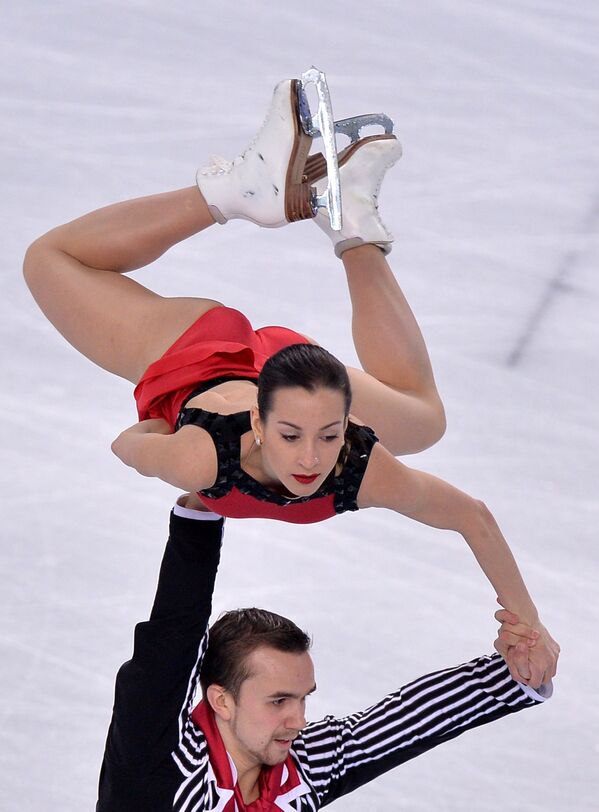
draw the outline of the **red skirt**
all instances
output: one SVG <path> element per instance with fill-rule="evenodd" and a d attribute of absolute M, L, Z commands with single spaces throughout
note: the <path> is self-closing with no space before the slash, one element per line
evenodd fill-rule
<path fill-rule="evenodd" d="M 134 395 L 140 420 L 159 417 L 166 419 L 173 428 L 182 404 L 198 385 L 205 381 L 224 376 L 247 378 L 257 377 L 267 359 L 281 349 L 292 344 L 309 342 L 304 336 L 284 327 L 270 326 L 254 330 L 246 317 L 239 311 L 226 307 L 215 307 L 207 312 L 192 324 L 162 356 L 148 367 L 134 390 Z"/>

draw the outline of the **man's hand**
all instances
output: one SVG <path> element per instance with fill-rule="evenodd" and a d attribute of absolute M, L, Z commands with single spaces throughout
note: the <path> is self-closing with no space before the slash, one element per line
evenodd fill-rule
<path fill-rule="evenodd" d="M 501 625 L 498 631 L 498 636 L 494 643 L 495 650 L 504 658 L 514 680 L 528 683 L 531 676 L 529 664 L 529 648 L 534 646 L 539 636 L 539 632 L 519 622 L 519 616 L 505 609 L 500 609 L 495 614 L 495 618 Z"/>
<path fill-rule="evenodd" d="M 548 682 L 555 676 L 560 648 L 540 622 L 535 629 L 520 622 L 519 617 L 505 609 L 500 609 L 494 616 L 501 624 L 494 646 L 500 655 L 505 659 L 513 679 L 524 684 L 528 684 L 535 689 Z"/>

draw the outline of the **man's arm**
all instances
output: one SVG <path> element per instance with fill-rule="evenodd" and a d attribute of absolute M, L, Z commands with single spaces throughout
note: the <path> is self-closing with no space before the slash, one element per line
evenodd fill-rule
<path fill-rule="evenodd" d="M 309 724 L 294 743 L 294 749 L 317 791 L 324 805 L 370 781 L 389 770 L 471 729 L 537 704 L 551 694 L 551 688 L 537 692 L 512 680 L 505 662 L 497 655 L 481 657 L 464 664 L 427 675 L 409 684 L 362 712 L 339 719 L 328 717 L 319 722 Z"/>
<path fill-rule="evenodd" d="M 170 517 L 170 532 L 161 567 L 157 591 L 150 619 L 136 625 L 133 658 L 123 665 L 117 675 L 113 716 L 108 735 L 105 760 L 126 769 L 136 769 L 140 764 L 148 774 L 168 757 L 176 745 L 188 714 L 197 682 L 206 639 L 214 586 L 220 556 L 223 522 L 212 514 L 205 514 L 176 507 Z"/>

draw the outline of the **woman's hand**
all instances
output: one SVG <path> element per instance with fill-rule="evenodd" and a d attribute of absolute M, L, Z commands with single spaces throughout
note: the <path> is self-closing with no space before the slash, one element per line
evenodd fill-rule
<path fill-rule="evenodd" d="M 494 616 L 501 624 L 494 646 L 498 653 L 505 659 L 513 679 L 524 684 L 528 684 L 535 689 L 548 682 L 555 676 L 560 652 L 560 647 L 542 624 L 538 622 L 533 626 L 521 623 L 518 615 L 502 608 Z"/>

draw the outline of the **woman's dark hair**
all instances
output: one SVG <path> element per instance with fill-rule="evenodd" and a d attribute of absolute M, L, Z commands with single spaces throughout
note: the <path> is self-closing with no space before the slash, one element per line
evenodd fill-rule
<path fill-rule="evenodd" d="M 324 348 L 311 344 L 293 344 L 280 350 L 266 361 L 258 379 L 258 409 L 262 419 L 266 419 L 272 408 L 273 397 L 277 390 L 282 388 L 301 387 L 310 392 L 322 387 L 338 391 L 344 396 L 345 417 L 349 414 L 352 396 L 350 382 L 345 366 Z"/>
<path fill-rule="evenodd" d="M 242 683 L 251 676 L 247 661 L 250 654 L 259 647 L 266 646 L 280 651 L 294 653 L 303 653 L 309 651 L 311 644 L 311 638 L 290 620 L 274 613 L 255 608 L 245 608 L 227 612 L 220 616 L 210 629 L 208 646 L 201 666 L 200 679 L 201 688 L 205 697 L 208 686 L 215 684 L 222 686 L 237 700 Z"/>

